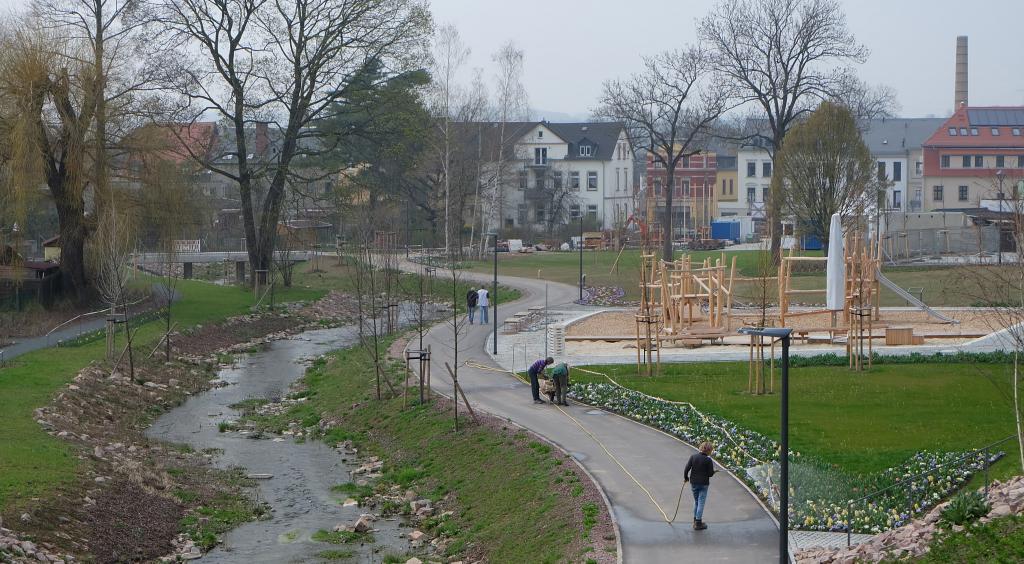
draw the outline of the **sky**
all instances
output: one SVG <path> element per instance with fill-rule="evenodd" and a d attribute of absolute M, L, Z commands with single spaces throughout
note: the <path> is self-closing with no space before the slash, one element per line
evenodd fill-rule
<path fill-rule="evenodd" d="M 605 80 L 626 77 L 640 68 L 640 57 L 696 42 L 696 22 L 713 8 L 717 0 L 430 0 L 436 23 L 453 23 L 472 52 L 467 67 L 481 67 L 488 82 L 493 81 L 494 67 L 490 56 L 505 42 L 512 39 L 525 51 L 525 84 L 536 119 L 585 118 L 595 106 Z M 872 52 L 867 62 L 855 68 L 867 83 L 887 85 L 896 91 L 903 117 L 945 116 L 952 112 L 955 38 L 958 34 L 969 36 L 969 98 L 971 105 L 1024 105 L 1024 34 L 1017 29 L 1024 18 L 1024 0 L 977 0 L 969 4 L 950 0 L 841 0 L 852 32 Z M 0 10 L 24 6 L 28 0 L 0 0 Z"/>

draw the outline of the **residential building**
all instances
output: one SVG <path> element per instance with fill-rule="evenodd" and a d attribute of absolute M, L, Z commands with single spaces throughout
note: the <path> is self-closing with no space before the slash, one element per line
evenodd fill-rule
<path fill-rule="evenodd" d="M 717 173 L 717 156 L 715 152 L 702 152 L 680 158 L 673 174 L 673 238 L 706 238 L 710 236 L 710 222 L 715 216 L 715 209 Z M 659 223 L 663 217 L 667 194 L 668 171 L 663 163 L 649 154 L 646 159 L 645 184 L 647 188 L 647 215 L 649 219 L 656 217 Z"/>
<path fill-rule="evenodd" d="M 941 118 L 890 118 L 872 120 L 863 134 L 863 139 L 876 162 L 879 177 L 887 181 L 885 203 L 882 209 L 888 212 L 917 212 L 922 210 L 924 182 L 922 145 L 942 124 L 945 120 Z"/>
<path fill-rule="evenodd" d="M 740 184 L 738 180 L 737 157 L 719 154 L 716 159 L 716 210 L 713 217 L 730 217 L 746 215 L 747 207 L 745 202 L 740 196 Z"/>
<path fill-rule="evenodd" d="M 737 215 L 746 215 L 752 217 L 758 232 L 765 232 L 766 203 L 769 199 L 773 172 L 773 161 L 768 148 L 768 140 L 764 137 L 756 137 L 748 143 L 741 145 L 737 150 L 736 156 L 738 193 Z"/>
<path fill-rule="evenodd" d="M 503 228 L 522 228 L 538 230 L 577 220 L 583 213 L 604 230 L 623 225 L 634 210 L 634 154 L 622 123 L 613 122 L 561 123 L 541 121 L 505 123 L 503 131 L 506 142 L 501 144 L 497 139 L 502 128 L 498 123 L 469 124 L 482 130 L 480 139 L 489 177 L 481 180 L 486 191 L 501 182 L 501 196 L 497 211 Z M 506 146 L 501 175 L 497 175 L 497 154 L 493 147 Z"/>
<path fill-rule="evenodd" d="M 1017 198 L 1017 188 L 1024 175 L 1024 107 L 973 107 L 962 105 L 923 143 L 924 171 L 923 210 L 980 208 L 982 200 L 998 200 Z"/>

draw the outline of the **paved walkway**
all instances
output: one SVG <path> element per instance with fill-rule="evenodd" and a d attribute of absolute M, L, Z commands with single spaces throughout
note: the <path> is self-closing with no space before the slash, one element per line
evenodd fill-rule
<path fill-rule="evenodd" d="M 722 472 L 713 482 L 704 518 L 711 528 L 701 532 L 691 530 L 693 496 L 686 492 L 676 523 L 666 524 L 654 504 L 597 443 L 551 405 L 533 405 L 528 386 L 505 374 L 462 367 L 458 374 L 470 402 L 482 410 L 510 420 L 541 435 L 572 454 L 592 474 L 608 496 L 620 528 L 624 562 L 630 563 L 729 562 L 770 562 L 777 559 L 777 525 L 756 498 L 739 481 Z M 665 511 L 672 513 L 681 484 L 682 470 L 693 449 L 666 434 L 606 412 L 575 405 L 567 409 L 600 440 L 648 488 Z M 443 323 L 430 330 L 424 342 L 433 345 L 433 377 L 441 391 L 450 393 L 451 381 L 443 367 L 445 362 L 452 363 L 455 355 L 451 324 Z M 499 304 L 499 322 L 508 315 L 544 303 L 544 281 L 504 277 L 499 282 L 520 289 L 524 296 L 512 305 Z M 490 345 L 491 328 L 474 325 L 459 337 L 458 362 L 469 360 L 495 366 L 483 348 Z M 548 283 L 549 306 L 566 310 L 578 289 L 562 284 Z M 463 274 L 462 280 L 489 280 L 485 275 Z M 421 266 L 403 262 L 402 269 L 419 272 Z"/>

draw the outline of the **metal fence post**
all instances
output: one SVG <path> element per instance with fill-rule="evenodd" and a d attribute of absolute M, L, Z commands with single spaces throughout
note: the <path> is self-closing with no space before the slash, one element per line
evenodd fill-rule
<path fill-rule="evenodd" d="M 985 499 L 988 500 L 989 478 L 989 459 L 988 448 L 987 445 L 983 451 L 984 461 L 984 491 Z"/>
<path fill-rule="evenodd" d="M 852 543 L 852 530 L 851 521 L 853 517 L 853 504 L 849 502 L 848 507 L 847 522 L 846 526 L 847 532 L 847 547 L 849 548 Z"/>

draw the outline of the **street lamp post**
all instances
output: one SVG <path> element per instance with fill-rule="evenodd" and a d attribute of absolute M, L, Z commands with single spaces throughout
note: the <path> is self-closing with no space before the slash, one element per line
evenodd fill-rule
<path fill-rule="evenodd" d="M 789 468 L 788 458 L 789 412 L 789 348 L 792 329 L 788 328 L 760 328 L 744 327 L 738 331 L 742 334 L 781 340 L 782 346 L 781 388 L 781 416 L 780 490 L 779 525 L 779 564 L 788 564 L 789 560 L 788 542 Z"/>
<path fill-rule="evenodd" d="M 580 213 L 580 230 L 579 253 L 579 299 L 582 303 L 583 297 L 584 286 L 583 263 L 584 233 L 584 218 L 583 211 L 581 208 Z"/>
<path fill-rule="evenodd" d="M 494 237 L 493 260 L 493 280 L 492 284 L 491 311 L 493 323 L 493 347 L 492 352 L 496 355 L 498 351 L 497 346 L 498 323 L 497 322 L 497 303 L 498 289 L 497 285 L 498 267 L 498 236 L 496 231 L 488 234 Z"/>
<path fill-rule="evenodd" d="M 997 178 L 999 187 L 997 196 L 999 209 L 999 216 L 997 220 L 998 233 L 997 242 L 997 247 L 998 251 L 997 258 L 998 265 L 1002 265 L 1002 236 L 1003 228 L 1002 224 L 1003 220 L 1002 215 L 1002 206 L 1004 197 L 1003 188 L 1003 183 L 1004 173 L 1002 169 L 998 169 L 995 174 Z"/>

